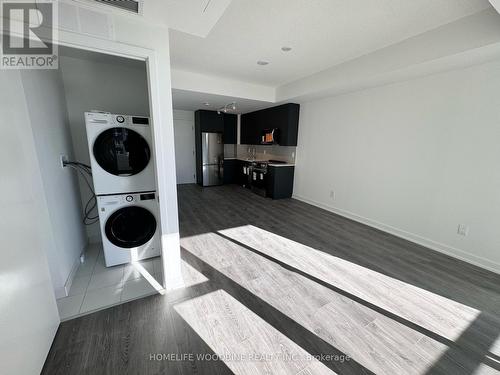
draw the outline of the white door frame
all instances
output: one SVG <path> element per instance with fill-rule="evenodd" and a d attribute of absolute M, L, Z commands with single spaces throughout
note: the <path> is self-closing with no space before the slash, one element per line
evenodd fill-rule
<path fill-rule="evenodd" d="M 183 286 L 182 276 L 180 270 L 180 244 L 178 223 L 177 199 L 173 123 L 173 117 L 170 76 L 170 66 L 168 46 L 159 51 L 109 40 L 101 39 L 86 35 L 72 33 L 59 30 L 58 45 L 145 61 L 147 70 L 150 113 L 154 147 L 157 185 L 159 201 L 163 272 L 164 276 L 163 285 L 166 289 L 173 289 Z M 162 71 L 157 70 L 162 65 Z"/>

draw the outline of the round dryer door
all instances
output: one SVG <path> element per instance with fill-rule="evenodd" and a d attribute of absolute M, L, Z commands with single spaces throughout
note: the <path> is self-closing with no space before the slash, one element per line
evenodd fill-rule
<path fill-rule="evenodd" d="M 107 239 L 116 246 L 124 248 L 132 248 L 144 245 L 153 237 L 156 231 L 157 223 L 155 217 L 151 212 L 144 208 L 136 206 L 128 206 L 120 209 L 111 214 L 105 225 L 105 231 Z"/>
<path fill-rule="evenodd" d="M 151 155 L 150 148 L 146 140 L 138 133 L 130 129 L 117 127 L 108 129 L 99 134 L 94 143 L 93 150 L 94 156 L 98 164 L 106 171 L 111 174 L 118 176 L 132 176 L 144 170 L 150 161 Z"/>

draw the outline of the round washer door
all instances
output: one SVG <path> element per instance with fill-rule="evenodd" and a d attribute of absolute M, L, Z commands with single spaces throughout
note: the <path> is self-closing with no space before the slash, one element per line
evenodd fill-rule
<path fill-rule="evenodd" d="M 116 246 L 124 248 L 132 248 L 144 245 L 153 237 L 156 231 L 157 223 L 155 217 L 151 212 L 144 208 L 136 206 L 129 206 L 120 209 L 111 214 L 107 220 L 105 226 L 105 231 L 107 239 Z"/>
<path fill-rule="evenodd" d="M 145 139 L 138 133 L 133 130 L 121 127 L 114 127 L 106 130 L 99 134 L 94 143 L 93 148 L 93 154 L 98 164 L 106 171 L 111 174 L 118 176 L 132 176 L 144 170 L 150 161 L 151 155 L 150 147 Z"/>

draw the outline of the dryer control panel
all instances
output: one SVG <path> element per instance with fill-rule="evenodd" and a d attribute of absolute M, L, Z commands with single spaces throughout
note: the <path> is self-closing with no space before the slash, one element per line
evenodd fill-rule
<path fill-rule="evenodd" d="M 117 114 L 112 114 L 108 112 L 102 112 L 97 111 L 93 112 L 85 112 L 86 121 L 90 123 L 101 124 L 108 124 L 113 125 L 118 127 L 126 125 L 129 126 L 149 126 L 150 121 L 148 117 L 137 116 L 133 116 Z"/>

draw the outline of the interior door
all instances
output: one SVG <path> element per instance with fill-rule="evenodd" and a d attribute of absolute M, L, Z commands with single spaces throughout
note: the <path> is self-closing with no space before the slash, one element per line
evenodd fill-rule
<path fill-rule="evenodd" d="M 181 184 L 196 183 L 195 144 L 194 116 L 192 112 L 182 111 L 174 111 L 174 132 L 175 150 L 176 170 L 177 184 Z"/>

